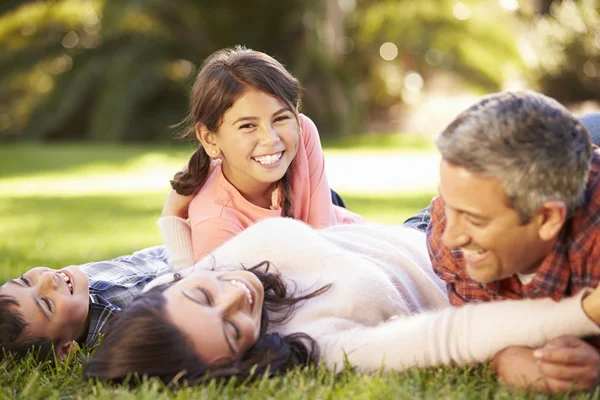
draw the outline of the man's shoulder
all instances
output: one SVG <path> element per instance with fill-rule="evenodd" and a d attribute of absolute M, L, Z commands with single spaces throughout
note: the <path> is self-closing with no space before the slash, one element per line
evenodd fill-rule
<path fill-rule="evenodd" d="M 599 237 L 600 231 L 600 155 L 599 150 L 595 150 L 593 155 L 590 167 L 590 170 L 582 204 L 578 210 L 568 223 L 567 238 L 569 242 L 594 241 Z"/>

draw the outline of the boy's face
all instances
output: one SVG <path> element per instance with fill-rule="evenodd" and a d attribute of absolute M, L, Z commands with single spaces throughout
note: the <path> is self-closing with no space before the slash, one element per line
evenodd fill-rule
<path fill-rule="evenodd" d="M 18 278 L 9 281 L 0 287 L 0 294 L 12 297 L 20 304 L 17 308 L 28 325 L 24 333 L 30 338 L 41 337 L 51 340 L 58 345 L 80 339 L 86 332 L 86 323 L 89 307 L 89 282 L 88 277 L 78 266 L 70 266 L 60 270 L 54 270 L 43 267 L 34 268 L 28 271 Z"/>

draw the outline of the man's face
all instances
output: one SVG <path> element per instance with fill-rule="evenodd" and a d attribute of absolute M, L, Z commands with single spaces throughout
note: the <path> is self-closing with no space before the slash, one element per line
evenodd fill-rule
<path fill-rule="evenodd" d="M 51 340 L 56 344 L 60 344 L 80 339 L 86 332 L 86 323 L 89 307 L 89 284 L 87 275 L 76 266 L 72 266 L 59 270 L 53 270 L 43 267 L 34 268 L 28 271 L 18 278 L 9 281 L 0 287 L 0 294 L 12 297 L 20 304 L 17 308 L 28 325 L 25 332 L 28 338 L 41 337 Z"/>
<path fill-rule="evenodd" d="M 538 236 L 539 222 L 535 218 L 526 224 L 521 224 L 518 213 L 507 205 L 507 196 L 500 181 L 493 178 L 483 178 L 473 174 L 465 169 L 442 160 L 440 164 L 440 194 L 445 204 L 446 226 L 443 235 L 443 242 L 447 247 L 462 250 L 469 276 L 476 281 L 486 283 L 503 279 L 518 273 L 532 273 L 547 254 L 547 246 Z"/>

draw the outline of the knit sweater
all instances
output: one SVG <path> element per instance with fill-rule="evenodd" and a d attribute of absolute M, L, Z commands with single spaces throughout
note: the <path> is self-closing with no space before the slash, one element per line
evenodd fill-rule
<path fill-rule="evenodd" d="M 428 366 L 453 362 L 460 364 L 485 361 L 504 348 L 513 345 L 536 347 L 555 337 L 565 334 L 582 336 L 600 333 L 600 328 L 587 317 L 581 306 L 582 294 L 556 303 L 550 299 L 510 301 L 468 305 L 458 308 L 450 308 L 443 283 L 434 273 L 428 258 L 424 234 L 416 230 L 399 226 L 388 227 L 369 224 L 340 225 L 317 231 L 296 220 L 278 218 L 265 220 L 250 227 L 189 268 L 180 271 L 185 276 L 195 268 L 229 271 L 252 266 L 264 260 L 270 261 L 296 295 L 309 293 L 327 284 L 332 284 L 326 292 L 303 302 L 294 312 L 291 318 L 280 326 L 271 326 L 269 330 L 285 335 L 300 332 L 310 335 L 320 345 L 323 362 L 329 367 L 342 367 L 345 357 L 361 371 L 398 370 L 413 366 Z M 180 267 L 193 261 L 187 221 L 174 217 L 163 217 L 158 221 L 167 247 Z"/>

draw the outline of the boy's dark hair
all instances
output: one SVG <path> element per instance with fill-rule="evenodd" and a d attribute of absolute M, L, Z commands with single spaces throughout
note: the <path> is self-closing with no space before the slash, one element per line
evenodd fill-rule
<path fill-rule="evenodd" d="M 53 342 L 47 338 L 41 337 L 28 337 L 25 333 L 28 324 L 24 319 L 22 315 L 17 309 L 19 305 L 18 301 L 12 297 L 4 295 L 0 295 L 0 361 L 6 357 L 11 357 L 14 359 L 20 359 L 24 357 L 31 351 L 35 351 L 40 360 L 44 360 L 52 353 L 53 347 Z"/>

